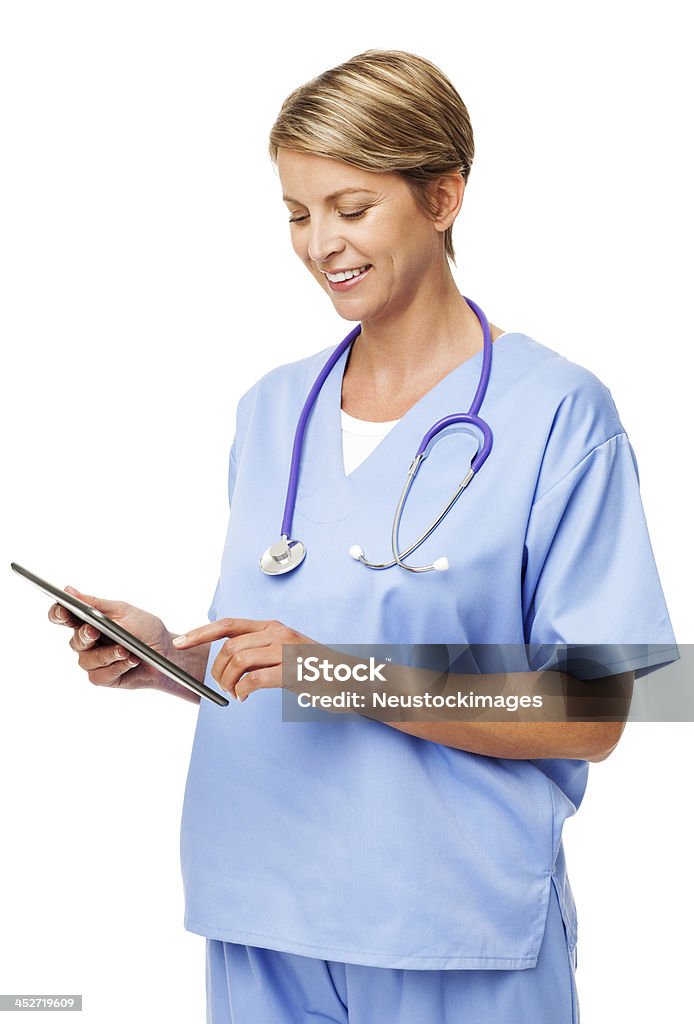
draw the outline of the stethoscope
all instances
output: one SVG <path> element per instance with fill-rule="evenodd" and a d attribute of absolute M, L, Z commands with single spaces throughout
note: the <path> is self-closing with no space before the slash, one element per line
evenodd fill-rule
<path fill-rule="evenodd" d="M 349 555 L 371 569 L 386 569 L 397 565 L 411 572 L 444 571 L 449 568 L 449 561 L 444 555 L 428 565 L 414 567 L 403 560 L 425 541 L 445 516 L 489 456 L 493 442 L 492 433 L 487 423 L 477 415 L 486 393 L 491 369 L 492 345 L 489 323 L 482 309 L 469 298 L 464 297 L 477 316 L 483 329 L 483 365 L 477 389 L 468 412 L 451 414 L 434 423 L 425 434 L 413 459 L 397 507 L 392 527 L 391 539 L 393 559 L 385 563 L 370 563 L 359 545 L 350 546 Z M 481 446 L 478 437 L 476 453 L 471 461 L 469 469 L 450 501 L 425 532 L 404 552 L 399 552 L 398 531 L 406 498 L 422 461 L 427 457 L 429 443 L 441 430 L 455 423 L 462 423 L 478 428 L 483 438 Z M 298 480 L 299 464 L 304 433 L 309 415 L 325 380 L 340 357 L 360 333 L 362 324 L 358 324 L 334 350 L 311 388 L 298 420 L 294 441 L 280 540 L 270 546 L 260 558 L 260 568 L 268 575 L 284 574 L 298 567 L 305 558 L 306 548 L 302 542 L 290 537 Z"/>

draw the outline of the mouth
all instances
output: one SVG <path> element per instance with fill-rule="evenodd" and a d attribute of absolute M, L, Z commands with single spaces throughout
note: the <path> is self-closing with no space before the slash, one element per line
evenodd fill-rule
<path fill-rule="evenodd" d="M 372 265 L 366 265 L 364 270 L 356 276 L 353 277 L 347 280 L 339 281 L 332 281 L 326 276 L 326 280 L 331 290 L 341 292 L 350 290 L 358 285 L 367 275 L 372 267 Z"/>

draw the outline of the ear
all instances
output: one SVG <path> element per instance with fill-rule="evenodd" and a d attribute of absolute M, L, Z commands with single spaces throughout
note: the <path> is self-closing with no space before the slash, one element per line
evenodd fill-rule
<path fill-rule="evenodd" d="M 438 231 L 443 232 L 453 224 L 461 208 L 463 199 L 466 182 L 461 172 L 451 172 L 441 176 L 430 184 L 430 193 L 433 205 L 433 209 L 437 211 L 432 218 Z"/>

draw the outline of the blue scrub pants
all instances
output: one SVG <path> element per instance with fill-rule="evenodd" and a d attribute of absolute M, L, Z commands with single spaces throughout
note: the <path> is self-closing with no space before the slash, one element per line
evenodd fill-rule
<path fill-rule="evenodd" d="M 579 1014 L 575 983 L 576 951 L 569 948 L 554 886 L 550 886 L 549 908 L 544 938 L 535 968 L 514 970 L 427 970 L 395 969 L 354 965 L 211 939 L 206 939 L 207 1024 L 408 1024 L 579 1024 Z"/>

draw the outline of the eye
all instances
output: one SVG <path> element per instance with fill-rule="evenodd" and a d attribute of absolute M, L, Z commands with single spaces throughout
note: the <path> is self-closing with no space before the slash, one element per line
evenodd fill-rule
<path fill-rule="evenodd" d="M 357 219 L 364 215 L 367 211 L 367 208 L 350 213 L 339 213 L 339 217 L 346 219 Z M 289 220 L 289 224 L 300 223 L 308 219 L 308 214 L 296 217 L 291 217 Z"/>

